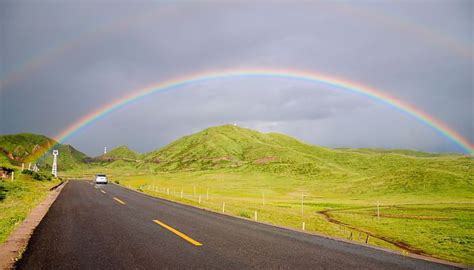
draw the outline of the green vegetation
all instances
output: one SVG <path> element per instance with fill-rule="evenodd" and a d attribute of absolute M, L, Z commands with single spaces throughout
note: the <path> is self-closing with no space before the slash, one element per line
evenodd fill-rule
<path fill-rule="evenodd" d="M 15 228 L 19 224 L 25 219 L 32 209 L 42 201 L 47 195 L 50 188 L 60 183 L 61 182 L 57 179 L 46 180 L 51 177 L 35 173 L 41 180 L 34 180 L 31 175 L 25 174 L 15 174 L 17 175 L 14 181 L 9 180 L 11 179 L 0 180 L 0 243 L 2 243 L 6 240 L 8 236 Z"/>
<path fill-rule="evenodd" d="M 114 161 L 118 160 L 131 161 L 137 161 L 141 158 L 140 154 L 130 149 L 126 146 L 120 146 L 112 150 L 107 152 L 107 153 L 100 156 L 96 158 L 95 159 L 99 161 Z"/>
<path fill-rule="evenodd" d="M 53 175 L 48 175 L 32 171 L 28 170 L 24 170 L 20 173 L 24 174 L 29 175 L 35 180 L 43 181 L 44 180 L 52 180 Z"/>
<path fill-rule="evenodd" d="M 392 205 L 380 208 L 380 219 L 377 218 L 376 208 L 372 207 L 363 209 L 359 209 L 331 212 L 331 215 L 338 220 L 356 227 L 373 231 L 382 236 L 389 236 L 394 240 L 400 243 L 404 243 L 416 247 L 422 252 L 428 254 L 434 254 L 440 257 L 446 258 L 468 263 L 473 264 L 474 244 L 474 217 L 474 204 L 470 203 L 433 203 L 429 204 L 422 204 Z"/>
<path fill-rule="evenodd" d="M 306 230 L 378 246 L 417 253 L 467 264 L 474 264 L 474 237 L 472 231 L 474 223 L 474 161 L 472 157 L 456 154 L 437 154 L 406 150 L 366 149 L 332 149 L 310 145 L 285 135 L 273 133 L 266 134 L 229 125 L 207 129 L 182 138 L 159 150 L 140 155 L 125 147 L 120 147 L 101 157 L 92 159 L 66 170 L 59 170 L 62 176 L 75 178 L 90 179 L 97 173 L 106 173 L 113 182 L 157 196 L 216 211 L 221 211 L 224 202 L 226 213 L 253 220 L 257 210 L 259 221 L 300 229 L 304 221 Z M 381 213 L 377 217 L 377 203 Z M 302 195 L 304 203 L 302 211 Z"/>
<path fill-rule="evenodd" d="M 12 164 L 20 167 L 22 163 L 37 162 L 39 166 L 51 168 L 52 160 L 52 147 L 59 150 L 60 154 L 58 157 L 59 169 L 67 169 L 76 168 L 83 166 L 83 162 L 88 156 L 69 145 L 62 145 L 53 140 L 42 135 L 39 135 L 27 133 L 19 133 L 21 134 L 9 135 L 4 135 L 0 136 L 0 154 L 0 164 Z M 40 158 L 39 161 L 35 159 Z"/>

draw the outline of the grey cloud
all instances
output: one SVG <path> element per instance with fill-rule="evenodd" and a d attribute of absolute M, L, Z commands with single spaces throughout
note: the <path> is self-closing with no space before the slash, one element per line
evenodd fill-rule
<path fill-rule="evenodd" d="M 53 136 L 80 117 L 133 90 L 164 80 L 206 70 L 219 70 L 236 67 L 267 67 L 313 71 L 368 85 L 401 99 L 442 120 L 464 136 L 474 142 L 473 61 L 458 54 L 449 45 L 472 46 L 472 5 L 471 1 L 384 2 L 337 2 L 263 2 L 256 4 L 248 2 L 148 2 L 68 1 L 64 2 L 32 1 L 2 1 L 0 5 L 1 43 L 1 78 L 39 55 L 46 55 L 45 61 L 15 82 L 2 87 L 0 106 L 1 133 L 28 131 Z M 156 95 L 133 104 L 83 130 L 68 141 L 91 154 L 97 154 L 104 144 L 128 144 L 140 151 L 148 151 L 163 145 L 180 136 L 212 125 L 233 122 L 266 131 L 277 131 L 290 134 L 311 143 L 329 146 L 414 148 L 430 151 L 457 151 L 461 150 L 428 128 L 394 110 L 367 99 L 319 84 L 283 80 L 247 79 L 198 84 L 176 91 Z M 402 28 L 400 21 L 431 31 L 429 35 L 417 35 L 416 29 Z M 65 49 L 55 54 L 54 48 L 62 44 Z"/>

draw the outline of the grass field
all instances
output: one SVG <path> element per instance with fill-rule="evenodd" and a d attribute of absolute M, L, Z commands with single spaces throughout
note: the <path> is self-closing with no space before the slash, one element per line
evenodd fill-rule
<path fill-rule="evenodd" d="M 40 203 L 47 195 L 50 188 L 60 183 L 58 179 L 40 181 L 32 179 L 29 175 L 18 175 L 14 181 L 8 179 L 4 180 L 0 180 L 0 243 L 3 243 L 11 232 L 25 219 L 32 209 Z"/>
<path fill-rule="evenodd" d="M 416 248 L 425 253 L 430 254 L 434 254 L 438 257 L 450 259 L 473 264 L 474 244 L 474 204 L 470 203 L 439 203 L 421 204 L 393 205 L 381 208 L 380 218 L 377 218 L 376 209 L 372 208 L 338 211 L 334 211 L 330 213 L 334 218 L 343 222 L 359 228 L 372 231 L 382 236 L 388 236 L 392 239 L 400 243 L 404 243 Z"/>
<path fill-rule="evenodd" d="M 381 194 L 380 190 L 374 189 L 370 192 L 362 192 L 363 186 L 359 185 L 357 179 L 350 181 L 335 181 L 330 184 L 323 181 L 300 177 L 291 178 L 287 176 L 267 173 L 229 170 L 224 169 L 220 170 L 191 172 L 165 173 L 134 175 L 128 171 L 102 167 L 101 172 L 109 173 L 111 181 L 117 181 L 120 185 L 145 192 L 152 195 L 220 212 L 225 202 L 225 212 L 242 218 L 255 219 L 255 210 L 259 221 L 298 229 L 302 229 L 303 222 L 305 222 L 305 230 L 364 243 L 368 239 L 368 244 L 405 252 L 409 251 L 465 264 L 474 264 L 474 236 L 472 230 L 474 226 L 474 204 L 472 198 L 472 190 L 453 196 L 452 189 L 442 193 L 425 192 L 431 188 L 420 186 L 418 193 L 401 193 L 397 192 Z M 85 173 L 89 179 L 94 173 L 94 168 L 88 172 L 79 171 L 74 174 L 70 172 L 69 177 L 77 177 Z M 340 224 L 327 221 L 327 214 Z M 380 205 L 380 217 L 377 217 L 377 201 Z"/>

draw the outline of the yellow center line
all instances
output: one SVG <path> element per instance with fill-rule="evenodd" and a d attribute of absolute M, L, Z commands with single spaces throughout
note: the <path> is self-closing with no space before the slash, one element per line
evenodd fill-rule
<path fill-rule="evenodd" d="M 114 200 L 121 204 L 126 205 L 124 204 L 126 203 L 121 200 L 115 197 L 113 197 Z"/>
<path fill-rule="evenodd" d="M 174 233 L 182 238 L 187 241 L 196 246 L 202 246 L 202 243 L 199 242 L 195 240 L 181 232 L 173 228 L 162 222 L 158 220 L 153 220 L 154 222 L 163 227 Z"/>
<path fill-rule="evenodd" d="M 107 193 L 103 190 L 99 190 L 104 194 L 105 194 Z"/>

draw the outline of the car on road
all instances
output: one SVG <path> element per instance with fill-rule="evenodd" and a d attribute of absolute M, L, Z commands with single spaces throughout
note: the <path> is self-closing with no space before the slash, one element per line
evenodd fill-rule
<path fill-rule="evenodd" d="M 97 174 L 95 178 L 95 183 L 98 184 L 107 184 L 108 182 L 107 176 L 104 174 Z"/>

